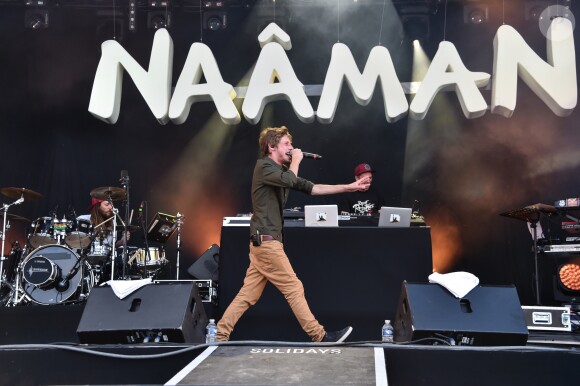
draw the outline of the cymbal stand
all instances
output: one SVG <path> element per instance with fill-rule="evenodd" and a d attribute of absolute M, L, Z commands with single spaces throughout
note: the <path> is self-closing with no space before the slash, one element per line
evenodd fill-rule
<path fill-rule="evenodd" d="M 537 224 L 541 215 L 537 214 L 539 215 L 534 219 L 529 219 L 530 226 L 533 230 L 533 249 L 534 253 L 535 275 L 535 283 L 536 301 L 536 305 L 541 305 L 540 297 L 539 278 L 538 252 L 537 242 L 538 238 L 537 231 Z"/>
<path fill-rule="evenodd" d="M 184 216 L 178 212 L 176 216 L 177 218 L 177 249 L 176 270 L 176 280 L 179 280 L 180 260 L 181 242 L 181 229 L 183 222 Z"/>
<path fill-rule="evenodd" d="M 141 275 L 141 279 L 145 279 L 147 275 L 147 263 L 151 261 L 151 259 L 148 240 L 148 236 L 146 226 L 147 217 L 148 209 L 148 203 L 145 201 L 143 201 L 139 209 L 139 215 L 140 225 L 143 232 L 144 241 L 145 245 L 145 249 L 144 260 Z M 143 215 L 143 205 L 145 208 L 145 215 Z"/>
<path fill-rule="evenodd" d="M 122 219 L 118 214 L 119 210 L 113 205 L 111 197 L 109 197 L 109 200 L 113 206 L 113 222 L 112 245 L 112 252 L 111 275 L 111 280 L 114 280 L 114 272 L 117 255 L 116 249 L 117 233 L 117 219 L 124 225 L 126 230 L 127 228 Z M 124 272 L 125 270 L 123 266 L 123 280 L 124 278 Z M 124 261 L 123 264 L 124 266 Z"/>
<path fill-rule="evenodd" d="M 4 261 L 7 259 L 4 255 L 6 232 L 7 228 L 9 228 L 9 224 L 7 222 L 7 214 L 8 210 L 11 206 L 21 204 L 24 200 L 23 194 L 22 196 L 11 204 L 3 204 L 2 208 L 3 216 L 3 225 L 1 235 L 1 239 L 0 262 L 0 287 L 4 281 Z"/>
<path fill-rule="evenodd" d="M 125 171 L 121 171 L 121 176 L 120 181 L 124 190 L 125 190 L 126 196 L 124 201 L 125 205 L 125 220 L 124 225 L 129 222 L 130 215 L 129 214 L 129 204 L 130 200 L 129 191 L 130 191 L 129 186 L 129 177 L 128 172 L 124 170 Z M 122 270 L 122 275 L 123 279 L 126 279 L 127 251 L 127 231 L 128 233 L 127 227 L 125 227 L 126 231 L 123 240 L 123 248 L 122 261 L 123 265 Z M 115 248 L 115 245 L 112 247 Z"/>

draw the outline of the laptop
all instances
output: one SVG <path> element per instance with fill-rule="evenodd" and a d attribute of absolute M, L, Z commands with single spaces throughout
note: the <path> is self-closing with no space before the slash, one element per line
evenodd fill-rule
<path fill-rule="evenodd" d="M 305 211 L 305 227 L 338 227 L 338 205 L 307 205 L 304 207 Z"/>
<path fill-rule="evenodd" d="M 381 207 L 378 226 L 381 227 L 409 227 L 411 218 L 412 210 L 411 208 L 385 207 Z"/>

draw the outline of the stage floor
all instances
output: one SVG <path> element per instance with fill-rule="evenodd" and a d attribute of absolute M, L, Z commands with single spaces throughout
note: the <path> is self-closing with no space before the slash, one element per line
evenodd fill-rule
<path fill-rule="evenodd" d="M 4 385 L 94 385 L 115 384 L 244 385 L 388 385 L 394 386 L 425 385 L 540 385 L 567 384 L 577 378 L 580 359 L 580 348 L 578 344 L 559 347 L 553 342 L 515 347 L 424 346 L 370 343 L 318 344 L 283 342 L 252 342 L 229 342 L 216 346 L 181 344 L 95 345 L 38 344 L 0 346 L 0 382 Z"/>
<path fill-rule="evenodd" d="M 161 343 L 104 345 L 94 344 L 80 344 L 76 331 L 84 306 L 41 306 L 0 308 L 0 385 L 147 385 L 151 384 L 212 385 L 377 385 L 405 386 L 426 385 L 503 385 L 518 386 L 567 384 L 577 379 L 580 360 L 580 334 L 561 332 L 530 332 L 527 346 L 497 346 L 485 347 L 384 344 L 380 342 L 349 342 L 342 344 L 315 344 L 297 341 L 290 342 L 254 341 L 236 340 L 218 345 Z"/>

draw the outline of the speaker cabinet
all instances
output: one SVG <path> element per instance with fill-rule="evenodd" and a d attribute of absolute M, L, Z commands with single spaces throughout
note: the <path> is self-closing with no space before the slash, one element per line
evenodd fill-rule
<path fill-rule="evenodd" d="M 146 285 L 123 299 L 119 299 L 110 287 L 96 287 L 92 289 L 77 329 L 77 334 L 81 343 L 133 343 L 152 342 L 201 343 L 205 342 L 205 329 L 208 320 L 195 282 L 165 282 L 161 284 Z"/>
<path fill-rule="evenodd" d="M 437 284 L 424 284 L 408 283 L 404 281 L 394 324 L 394 341 L 399 342 L 407 342 L 434 337 L 452 341 L 457 345 L 486 346 L 495 346 L 526 345 L 528 336 L 527 326 L 515 286 L 477 286 L 462 299 L 458 299 L 443 287 Z"/>
<path fill-rule="evenodd" d="M 216 244 L 212 244 L 188 269 L 187 271 L 193 278 L 201 280 L 212 280 L 215 282 L 219 281 L 219 248 Z"/>

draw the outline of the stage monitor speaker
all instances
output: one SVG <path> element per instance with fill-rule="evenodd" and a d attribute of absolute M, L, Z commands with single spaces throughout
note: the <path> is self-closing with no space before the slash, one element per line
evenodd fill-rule
<path fill-rule="evenodd" d="M 192 282 L 181 282 L 177 281 L 146 285 L 124 298 L 120 300 L 110 287 L 95 287 L 91 291 L 77 329 L 77 334 L 81 343 L 139 343 L 148 342 L 205 343 L 205 330 L 208 320 L 196 285 Z"/>
<path fill-rule="evenodd" d="M 217 282 L 219 279 L 219 273 L 218 269 L 219 261 L 219 248 L 216 244 L 212 244 L 188 269 L 187 272 L 194 278 L 200 280 L 212 280 Z"/>
<path fill-rule="evenodd" d="M 505 346 L 526 345 L 528 336 L 528 331 L 524 315 L 515 287 L 511 286 L 477 286 L 463 298 L 458 299 L 443 287 L 437 284 L 427 284 L 409 283 L 404 281 L 396 315 L 394 330 L 394 341 L 399 342 L 416 341 L 425 338 L 440 338 L 458 345 L 483 346 Z"/>

